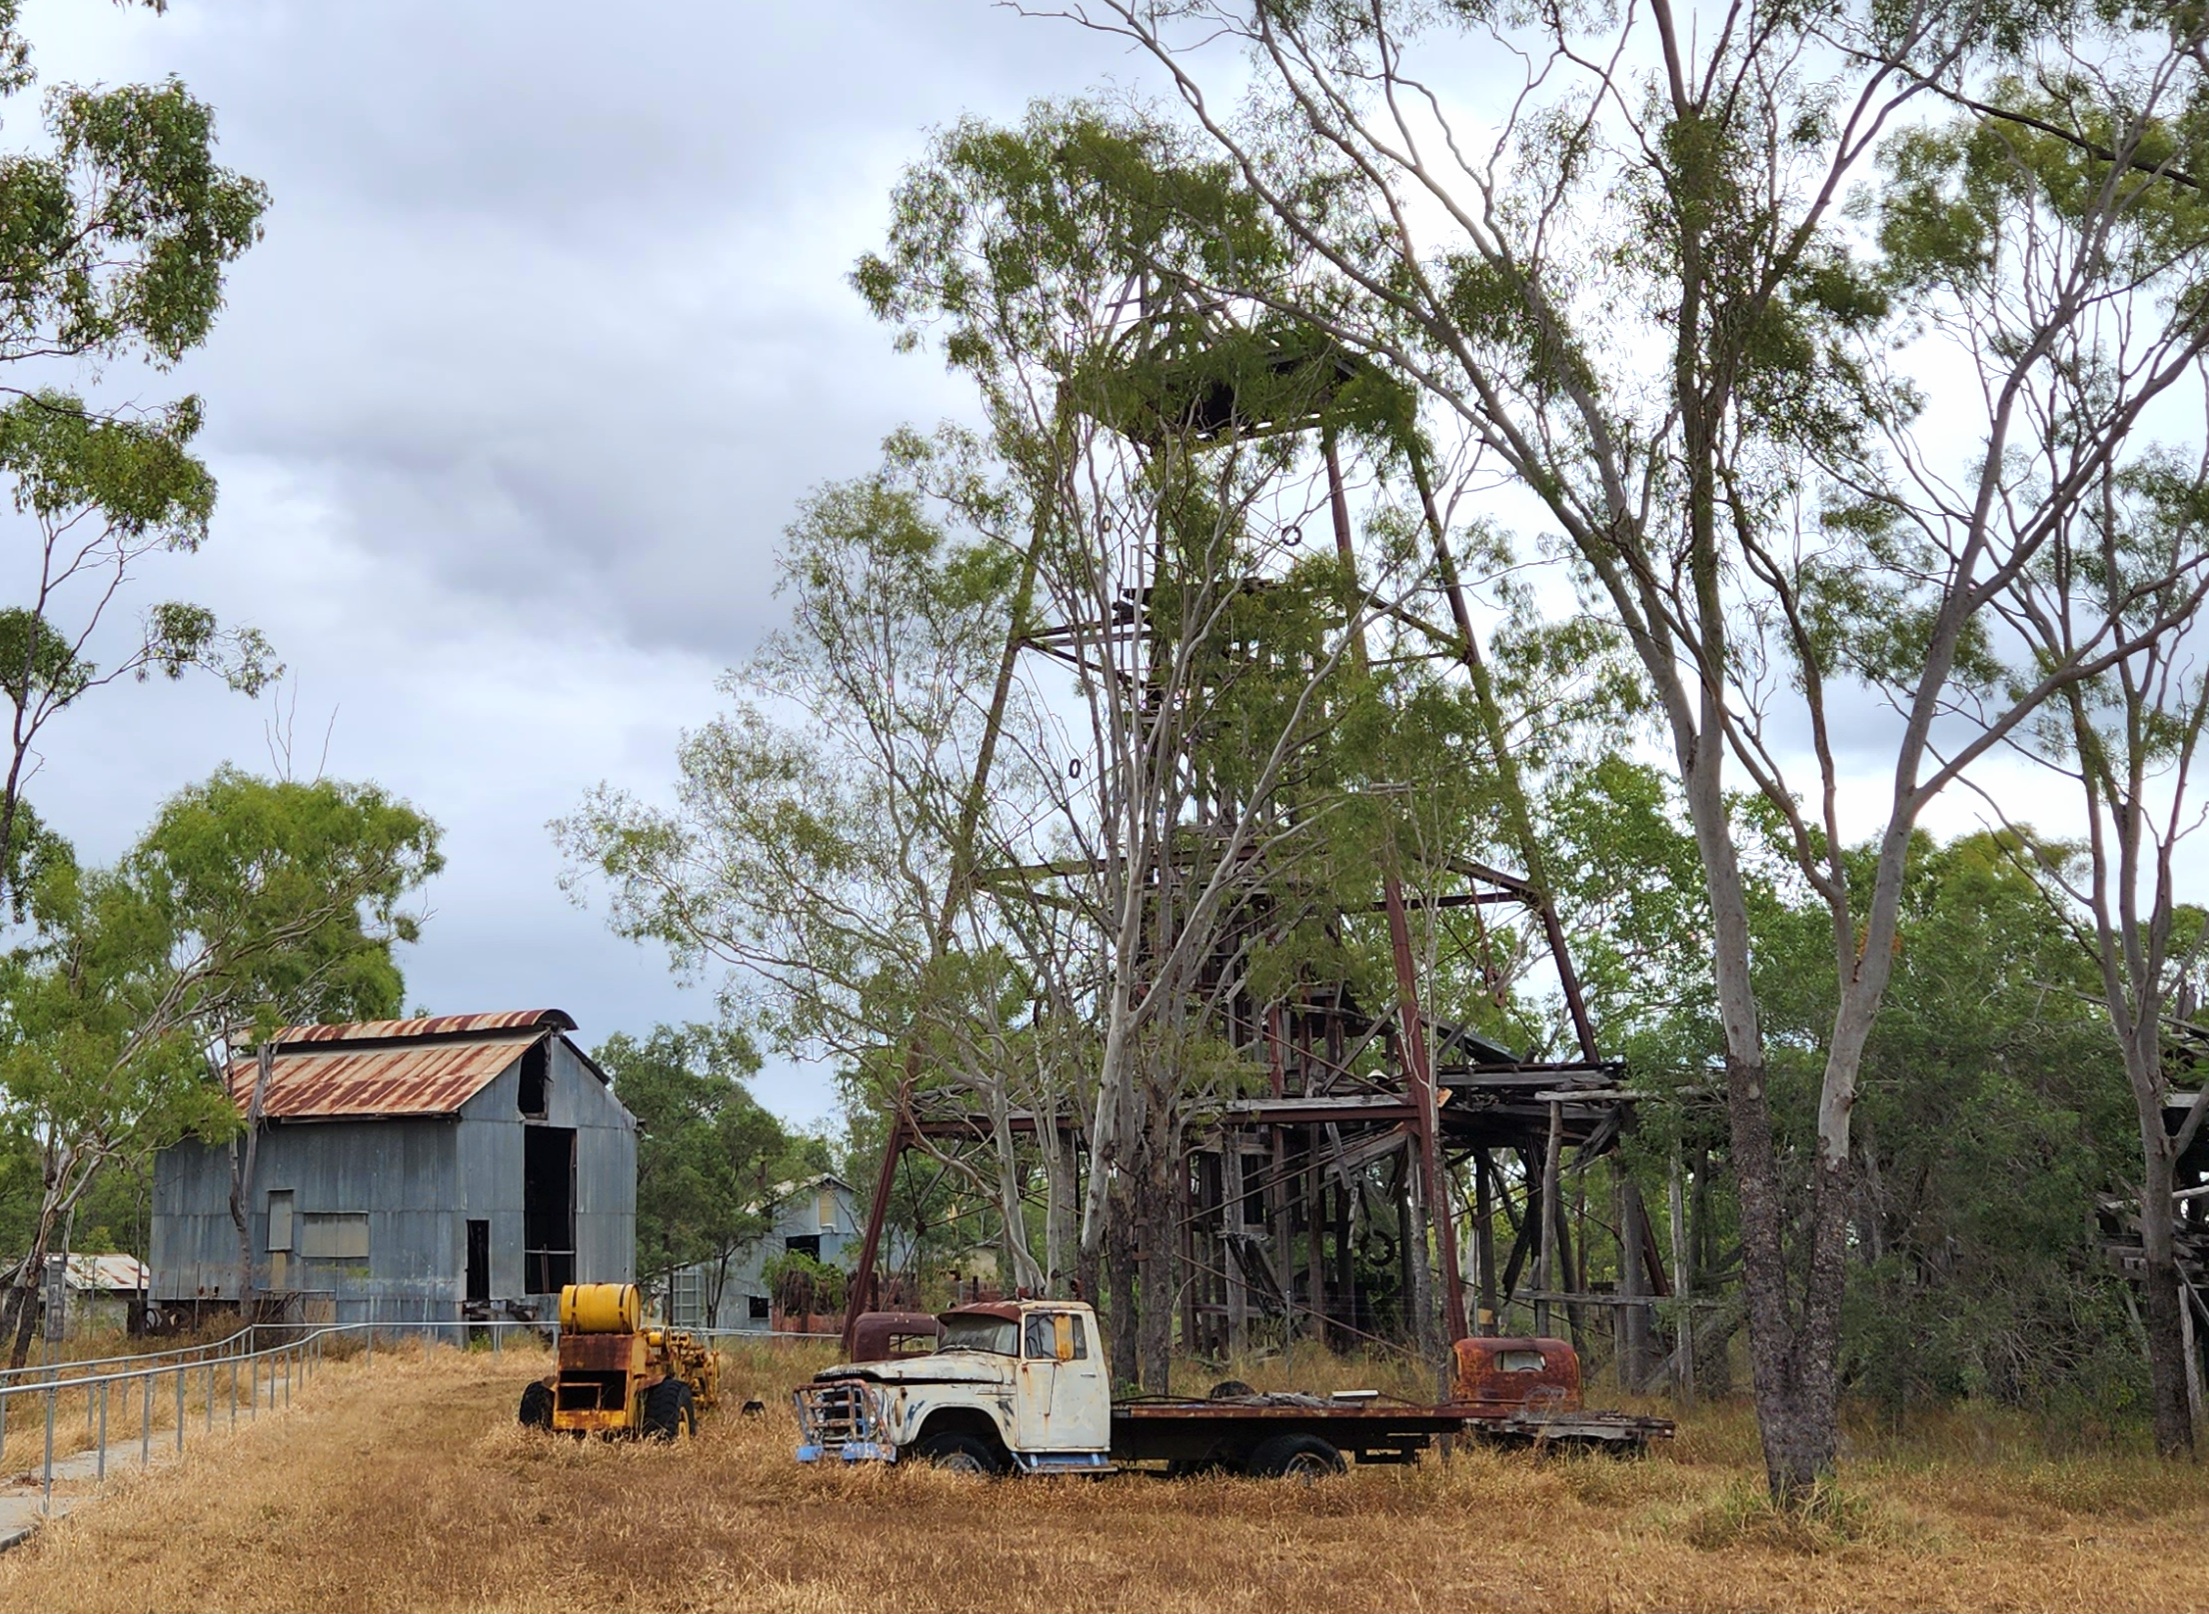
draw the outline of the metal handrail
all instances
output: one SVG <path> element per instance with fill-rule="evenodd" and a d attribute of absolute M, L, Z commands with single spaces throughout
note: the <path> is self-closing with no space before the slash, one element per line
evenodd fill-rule
<path fill-rule="evenodd" d="M 0 1368 L 0 1388 L 18 1379 L 34 1379 L 41 1382 L 56 1373 L 120 1362 L 149 1362 L 159 1358 L 211 1353 L 228 1354 L 227 1348 L 250 1336 L 255 1328 L 271 1325 L 244 1324 L 230 1333 L 213 1340 L 168 1348 L 159 1352 L 127 1353 L 104 1357 L 55 1360 L 13 1368 Z"/>
<path fill-rule="evenodd" d="M 97 1480 L 105 1478 L 109 1446 L 107 1425 L 115 1387 L 138 1383 L 140 1466 L 151 1461 L 156 1380 L 172 1377 L 175 1451 L 185 1450 L 189 1377 L 200 1374 L 203 1433 L 214 1431 L 219 1369 L 227 1365 L 227 1424 L 235 1428 L 243 1394 L 249 1420 L 257 1417 L 264 1402 L 262 1365 L 267 1363 L 266 1402 L 272 1411 L 279 1405 L 278 1366 L 282 1365 L 281 1405 L 289 1406 L 295 1376 L 302 1383 L 321 1367 L 333 1339 L 357 1335 L 364 1343 L 366 1360 L 372 1364 L 378 1340 L 418 1338 L 435 1345 L 488 1333 L 493 1351 L 502 1352 L 506 1332 L 522 1329 L 535 1338 L 557 1342 L 557 1320 L 452 1320 L 310 1324 L 253 1323 L 211 1344 L 147 1354 L 52 1363 L 15 1372 L 47 1375 L 28 1382 L 0 1382 L 0 1454 L 4 1454 L 10 1403 L 27 1397 L 43 1399 L 42 1512 L 51 1514 L 58 1409 L 62 1394 L 83 1392 Z M 794 1341 L 839 1338 L 833 1335 L 715 1327 L 688 1331 L 716 1344 L 727 1338 Z M 251 1348 L 255 1334 L 281 1332 L 294 1336 L 258 1349 Z M 168 1360 L 193 1351 L 207 1352 L 189 1360 Z M 240 1367 L 251 1368 L 241 1393 Z M 215 1351 L 243 1341 L 244 1349 Z"/>
<path fill-rule="evenodd" d="M 539 1335 L 548 1331 L 545 1324 L 505 1320 L 485 1322 L 302 1324 L 251 1323 L 217 1343 L 247 1342 L 247 1348 L 181 1360 L 106 1358 L 84 1363 L 51 1363 L 34 1370 L 47 1376 L 35 1381 L 0 1384 L 0 1451 L 4 1451 L 10 1403 L 29 1397 L 44 1400 L 44 1433 L 41 1478 L 42 1512 L 51 1514 L 58 1410 L 62 1392 L 85 1395 L 87 1433 L 92 1436 L 95 1478 L 104 1480 L 109 1449 L 108 1426 L 114 1388 L 136 1382 L 140 1385 L 139 1436 L 141 1467 L 151 1461 L 156 1381 L 167 1375 L 174 1382 L 174 1447 L 180 1454 L 185 1447 L 190 1379 L 201 1375 L 203 1432 L 212 1433 L 218 1401 L 218 1368 L 227 1366 L 228 1425 L 234 1427 L 242 1405 L 251 1420 L 266 1405 L 289 1405 L 295 1380 L 302 1381 L 321 1365 L 329 1343 L 338 1336 L 360 1334 L 371 1362 L 378 1337 L 490 1331 L 495 1349 L 502 1349 L 504 1330 L 523 1327 Z M 287 1332 L 295 1336 L 257 1349 L 249 1348 L 255 1333 Z M 184 1354 L 174 1350 L 153 1354 L 168 1359 Z M 241 1385 L 241 1367 L 251 1369 Z M 113 1369 L 87 1373 L 83 1368 Z"/>

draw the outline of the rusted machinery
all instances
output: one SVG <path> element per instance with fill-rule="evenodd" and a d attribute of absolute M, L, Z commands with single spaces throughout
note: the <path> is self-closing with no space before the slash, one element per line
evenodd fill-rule
<path fill-rule="evenodd" d="M 1584 1407 L 1580 1361 L 1574 1347 L 1562 1339 L 1471 1337 L 1454 1344 L 1455 1377 L 1451 1393 L 1451 1410 L 1464 1414 L 1466 1432 L 1496 1445 L 1639 1451 L 1652 1439 L 1671 1439 L 1675 1426 L 1672 1420 L 1613 1411 L 1590 1411 Z"/>
<path fill-rule="evenodd" d="M 640 1294 L 633 1284 L 568 1285 L 561 1292 L 557 1371 L 527 1386 L 520 1402 L 520 1420 L 524 1425 L 580 1435 L 595 1433 L 669 1439 L 695 1432 L 698 1413 L 712 1409 L 718 1401 L 718 1358 L 689 1332 L 642 1325 Z"/>

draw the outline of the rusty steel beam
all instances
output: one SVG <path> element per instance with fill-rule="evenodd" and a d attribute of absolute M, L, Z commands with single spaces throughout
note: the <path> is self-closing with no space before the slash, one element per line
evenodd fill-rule
<path fill-rule="evenodd" d="M 870 1206 L 861 1249 L 847 1293 L 842 1339 L 843 1354 L 848 1360 L 854 1350 L 857 1322 L 862 1313 L 874 1309 L 878 1252 L 897 1169 L 903 1153 L 909 1122 L 909 1082 L 901 1083 Z"/>
<path fill-rule="evenodd" d="M 1438 1106 L 1420 1005 L 1402 891 L 1392 847 L 1383 868 L 1383 900 L 1391 939 L 1402 1029 L 1403 1061 L 1414 1114 L 1410 1122 L 1429 1222 L 1433 1226 L 1442 1266 L 1447 1337 L 1452 1344 L 1468 1336 L 1455 1232 L 1454 1196 L 1448 1193 L 1438 1146 Z M 1328 430 L 1322 438 L 1336 548 L 1347 573 L 1354 581 L 1357 569 L 1345 488 L 1334 432 Z M 1367 667 L 1362 628 L 1352 649 L 1359 669 Z"/>

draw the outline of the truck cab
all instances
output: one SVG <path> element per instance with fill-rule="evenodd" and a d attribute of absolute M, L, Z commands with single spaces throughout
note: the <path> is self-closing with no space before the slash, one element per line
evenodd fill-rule
<path fill-rule="evenodd" d="M 794 1395 L 803 1441 L 796 1455 L 804 1462 L 925 1459 L 948 1468 L 976 1473 L 1109 1471 L 1111 1401 L 1102 1340 L 1092 1308 L 1072 1301 L 1009 1301 L 972 1304 L 943 1314 L 941 1338 L 931 1353 L 844 1364 L 821 1371 Z"/>

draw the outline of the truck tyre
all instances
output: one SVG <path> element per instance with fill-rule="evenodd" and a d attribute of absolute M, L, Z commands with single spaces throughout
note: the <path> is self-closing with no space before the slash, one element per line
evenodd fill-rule
<path fill-rule="evenodd" d="M 1243 1381 L 1235 1379 L 1228 1379 L 1215 1384 L 1208 1393 L 1207 1399 L 1215 1401 L 1255 1397 L 1257 1393 L 1252 1386 Z"/>
<path fill-rule="evenodd" d="M 550 1429 L 553 1423 L 554 1397 L 552 1389 L 541 1381 L 532 1381 L 522 1392 L 519 1410 L 519 1422 L 526 1428 Z"/>
<path fill-rule="evenodd" d="M 648 1389 L 644 1395 L 639 1427 L 642 1434 L 650 1439 L 669 1440 L 695 1432 L 695 1414 L 694 1395 L 687 1383 L 677 1378 L 669 1377 Z"/>
<path fill-rule="evenodd" d="M 1257 1477 L 1298 1479 L 1308 1483 L 1321 1478 L 1341 1474 L 1345 1467 L 1343 1458 L 1332 1445 L 1317 1436 L 1301 1434 L 1288 1434 L 1272 1438 L 1256 1448 L 1247 1464 L 1247 1472 Z"/>
<path fill-rule="evenodd" d="M 958 1433 L 940 1433 L 924 1437 L 916 1446 L 916 1455 L 936 1468 L 949 1472 L 992 1478 L 1002 1475 L 1004 1469 L 997 1453 L 988 1443 L 975 1436 Z"/>

